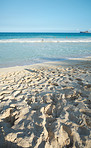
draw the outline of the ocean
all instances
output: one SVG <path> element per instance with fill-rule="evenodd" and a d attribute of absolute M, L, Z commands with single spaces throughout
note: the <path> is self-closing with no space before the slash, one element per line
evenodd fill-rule
<path fill-rule="evenodd" d="M 3 67 L 19 66 L 26 65 L 31 65 L 31 64 L 47 62 L 52 61 L 58 61 L 67 60 L 70 58 L 84 58 L 90 56 L 91 56 L 91 33 L 0 33 L 0 68 Z"/>

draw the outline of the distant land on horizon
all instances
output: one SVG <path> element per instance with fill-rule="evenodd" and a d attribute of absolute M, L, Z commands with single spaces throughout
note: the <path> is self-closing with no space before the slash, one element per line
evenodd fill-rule
<path fill-rule="evenodd" d="M 91 33 L 88 31 L 80 31 L 80 33 Z"/>

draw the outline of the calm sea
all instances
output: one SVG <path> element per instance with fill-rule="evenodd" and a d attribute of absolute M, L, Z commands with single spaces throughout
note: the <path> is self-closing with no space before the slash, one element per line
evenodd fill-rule
<path fill-rule="evenodd" d="M 51 61 L 57 61 L 66 60 L 70 58 L 81 58 L 91 56 L 91 33 L 0 33 L 0 67 L 7 67 L 21 65 L 30 65 L 36 63 L 46 62 Z"/>

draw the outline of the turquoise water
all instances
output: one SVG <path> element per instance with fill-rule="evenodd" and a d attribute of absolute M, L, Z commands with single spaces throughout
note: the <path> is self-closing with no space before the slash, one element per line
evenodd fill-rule
<path fill-rule="evenodd" d="M 49 33 L 0 33 L 0 67 L 5 67 L 21 65 L 25 65 L 37 63 L 52 61 L 58 61 L 65 60 L 71 58 L 80 58 L 84 57 L 91 56 L 91 33 Z"/>

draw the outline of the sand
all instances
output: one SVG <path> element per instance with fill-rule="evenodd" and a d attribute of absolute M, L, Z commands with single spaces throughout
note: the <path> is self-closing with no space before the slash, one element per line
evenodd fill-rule
<path fill-rule="evenodd" d="M 91 148 L 91 61 L 89 57 L 89 60 L 85 59 L 86 60 L 71 60 L 63 62 L 53 62 L 41 64 L 37 64 L 29 66 L 2 68 L 0 70 L 0 148 L 33 148 L 76 148 Z"/>

